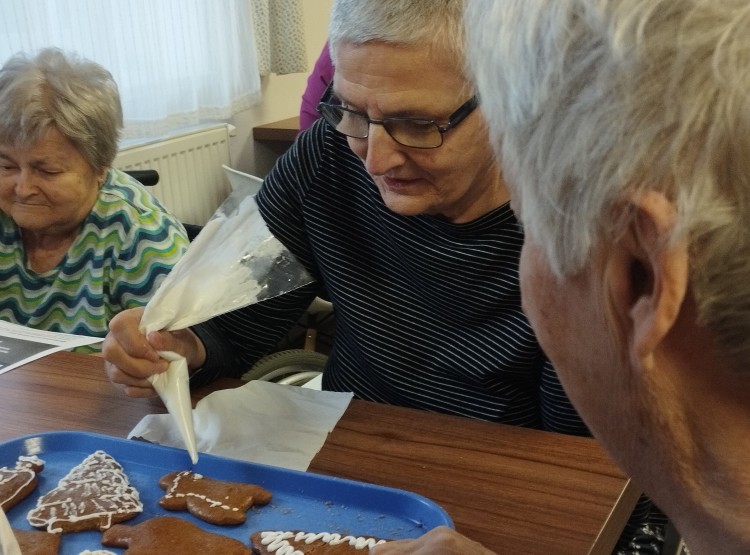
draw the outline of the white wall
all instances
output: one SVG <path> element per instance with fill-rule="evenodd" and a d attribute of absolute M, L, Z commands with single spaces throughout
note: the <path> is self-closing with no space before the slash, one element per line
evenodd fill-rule
<path fill-rule="evenodd" d="M 305 89 L 308 73 L 284 75 L 270 75 L 262 79 L 262 103 L 235 116 L 230 123 L 236 127 L 238 133 L 232 138 L 231 151 L 232 167 L 262 177 L 269 171 L 281 150 L 253 141 L 252 130 L 254 126 L 288 118 L 298 114 L 302 95 Z M 302 0 L 308 63 L 308 70 L 312 69 L 326 41 L 328 21 L 332 0 Z"/>

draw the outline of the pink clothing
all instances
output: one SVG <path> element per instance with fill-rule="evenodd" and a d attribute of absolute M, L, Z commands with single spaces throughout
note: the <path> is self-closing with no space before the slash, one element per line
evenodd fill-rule
<path fill-rule="evenodd" d="M 316 109 L 320 99 L 333 78 L 333 67 L 329 51 L 327 41 L 307 81 L 307 86 L 302 96 L 300 112 L 300 131 L 307 129 L 319 116 Z"/>

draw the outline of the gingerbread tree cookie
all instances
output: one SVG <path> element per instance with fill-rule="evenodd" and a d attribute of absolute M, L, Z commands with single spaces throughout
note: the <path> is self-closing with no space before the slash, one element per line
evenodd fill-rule
<path fill-rule="evenodd" d="M 105 530 L 113 524 L 131 519 L 144 510 L 137 491 L 131 485 L 122 467 L 112 456 L 100 450 L 88 456 L 61 479 L 55 488 L 38 499 L 37 506 L 28 513 L 28 522 L 35 527 L 45 527 L 50 533 L 62 533 L 86 530 Z"/>
<path fill-rule="evenodd" d="M 336 555 L 349 555 L 366 554 L 372 546 L 387 542 L 385 540 L 373 537 L 364 537 L 325 532 L 314 533 L 299 531 L 259 531 L 251 534 L 251 542 L 254 551 L 257 555 L 308 554 L 323 555 L 327 554 Z"/>

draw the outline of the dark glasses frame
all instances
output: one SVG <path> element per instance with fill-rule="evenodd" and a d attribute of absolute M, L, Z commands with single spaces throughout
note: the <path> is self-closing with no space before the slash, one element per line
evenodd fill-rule
<path fill-rule="evenodd" d="M 471 97 L 448 117 L 448 122 L 444 124 L 439 124 L 435 120 L 406 117 L 389 117 L 378 120 L 371 119 L 364 113 L 355 111 L 332 102 L 334 98 L 333 89 L 333 82 L 331 82 L 326 89 L 316 109 L 319 114 L 335 129 L 346 136 L 359 139 L 365 139 L 369 137 L 369 125 L 382 125 L 391 138 L 399 144 L 411 148 L 430 149 L 440 147 L 443 143 L 443 135 L 458 125 L 472 113 L 479 105 L 478 94 Z M 415 122 L 421 125 L 432 125 L 440 134 L 440 143 L 432 146 L 424 146 L 405 144 L 395 137 L 388 126 L 388 122 L 400 122 Z M 338 130 L 338 123 L 333 116 L 331 110 L 341 113 L 346 112 L 368 123 L 366 130 L 363 135 L 352 135 Z"/>

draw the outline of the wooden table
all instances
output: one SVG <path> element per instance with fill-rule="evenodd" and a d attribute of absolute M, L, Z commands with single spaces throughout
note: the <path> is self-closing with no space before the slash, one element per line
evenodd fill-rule
<path fill-rule="evenodd" d="M 414 491 L 436 501 L 451 515 L 457 529 L 502 554 L 574 555 L 609 554 L 639 494 L 593 439 L 579 438 L 354 400 L 310 466 L 310 471 Z M 103 433 L 123 438 L 145 414 L 165 411 L 158 399 L 129 399 L 106 380 L 101 358 L 60 352 L 28 364 L 0 376 L 0 442 L 26 434 L 65 429 Z M 196 391 L 196 400 L 216 389 L 239 385 L 237 380 L 221 380 L 211 387 Z"/>

